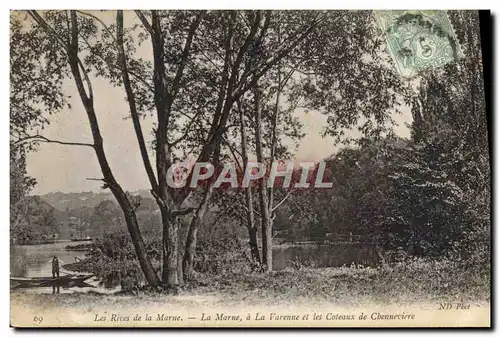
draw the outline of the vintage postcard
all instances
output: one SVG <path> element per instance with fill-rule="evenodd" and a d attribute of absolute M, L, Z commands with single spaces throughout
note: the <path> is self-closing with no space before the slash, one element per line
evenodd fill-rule
<path fill-rule="evenodd" d="M 477 11 L 203 10 L 50 10 L 10 11 L 10 323 L 17 327 L 491 327 L 491 177 L 482 47 L 482 14 Z"/>

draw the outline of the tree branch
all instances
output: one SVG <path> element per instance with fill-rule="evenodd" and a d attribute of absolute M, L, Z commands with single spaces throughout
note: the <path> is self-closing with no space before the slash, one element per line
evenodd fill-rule
<path fill-rule="evenodd" d="M 257 78 L 259 78 L 295 48 L 317 25 L 323 21 L 324 17 L 317 21 L 312 23 L 309 27 L 302 32 L 290 45 L 279 48 L 273 53 L 277 56 L 274 56 L 262 61 L 244 73 L 241 78 L 243 79 L 254 73 Z M 246 81 L 240 81 L 240 82 L 237 88 L 235 88 L 235 97 L 238 97 L 249 89 L 250 84 L 244 85 Z M 295 36 L 300 33 L 296 32 L 298 33 L 292 35 Z"/>
<path fill-rule="evenodd" d="M 49 34 L 52 34 L 65 50 L 69 57 L 74 57 L 77 63 L 77 67 L 80 67 L 83 73 L 84 80 L 87 84 L 88 90 L 88 95 L 84 88 L 79 88 L 78 87 L 79 91 L 83 89 L 83 93 L 88 101 L 93 102 L 93 92 L 91 82 L 87 72 L 81 60 L 78 56 L 78 32 L 76 29 L 72 29 L 71 34 L 71 39 L 70 44 L 64 41 L 60 35 L 34 10 L 27 11 L 38 24 L 44 28 Z M 72 27 L 76 25 L 76 13 L 71 12 Z"/>
<path fill-rule="evenodd" d="M 141 10 L 136 10 L 134 11 L 140 20 L 147 31 L 152 35 L 153 35 L 153 30 L 151 25 L 147 20 L 147 19 L 144 15 Z"/>
<path fill-rule="evenodd" d="M 82 14 L 82 15 L 90 17 L 96 20 L 101 24 L 108 34 L 114 41 L 116 44 L 117 42 L 113 34 L 106 24 L 99 18 L 96 16 L 90 13 L 87 13 L 80 10 L 76 10 L 76 12 Z"/>
<path fill-rule="evenodd" d="M 313 29 L 325 19 L 324 17 L 317 20 L 319 21 L 314 22 L 294 41 L 287 47 L 280 51 L 279 50 L 275 52 L 276 56 L 267 60 L 263 61 L 262 69 L 258 72 L 260 76 L 268 70 L 275 64 L 285 56 L 292 50 L 306 37 L 310 34 Z M 258 64 L 257 68 L 261 66 Z"/>
<path fill-rule="evenodd" d="M 282 203 L 286 201 L 291 194 L 297 190 L 295 189 L 291 189 L 283 198 L 280 202 L 275 205 L 271 210 L 271 212 L 274 212 Z"/>
<path fill-rule="evenodd" d="M 249 211 L 249 210 L 247 206 L 240 202 L 239 201 L 240 206 L 242 206 L 248 213 Z M 262 217 L 260 213 L 259 211 L 258 213 L 258 211 L 254 209 L 253 212 L 259 216 L 260 217 Z M 248 188 L 250 188 L 249 186 Z"/>
<path fill-rule="evenodd" d="M 171 101 L 173 101 L 179 89 L 179 84 L 183 74 L 190 52 L 193 39 L 196 31 L 201 22 L 202 19 L 206 11 L 201 11 L 196 17 L 194 21 L 191 23 L 186 41 L 181 57 L 181 61 L 177 70 L 174 78 L 172 83 L 171 92 Z"/>
<path fill-rule="evenodd" d="M 22 138 L 18 140 L 14 143 L 16 145 L 26 141 L 37 141 L 47 143 L 55 143 L 63 145 L 74 146 L 84 146 L 94 148 L 94 144 L 78 142 L 69 142 L 57 140 L 52 140 L 40 135 L 32 135 L 34 136 L 30 136 Z"/>
<path fill-rule="evenodd" d="M 152 84 L 148 83 L 144 78 L 133 71 L 129 69 L 126 71 L 136 79 L 142 83 L 152 92 L 154 92 L 154 88 L 153 88 Z M 117 70 L 121 71 L 121 68 L 117 65 L 108 61 L 102 54 L 98 53 L 93 53 L 98 57 L 102 60 L 102 61 L 106 63 L 106 65 Z M 87 39 L 82 36 L 81 36 L 83 41 L 84 41 L 88 48 L 91 49 L 93 48 L 91 44 L 89 43 Z"/>
<path fill-rule="evenodd" d="M 118 62 L 122 71 L 122 78 L 126 93 L 133 124 L 140 150 L 146 172 L 151 185 L 152 189 L 156 191 L 158 190 L 158 185 L 150 160 L 140 122 L 139 115 L 137 111 L 134 93 L 133 92 L 128 74 L 127 65 L 125 54 L 123 36 L 123 12 L 118 9 L 116 18 L 117 24 L 117 35 L 116 42 L 118 50 Z"/>
<path fill-rule="evenodd" d="M 231 153 L 238 166 L 243 173 L 244 171 L 244 169 L 240 163 L 236 155 L 236 148 L 235 150 L 227 139 L 224 139 L 225 142 L 230 150 Z M 243 158 L 243 155 L 240 154 L 242 158 Z"/>
<path fill-rule="evenodd" d="M 188 124 L 186 127 L 186 129 L 182 136 L 179 137 L 179 138 L 172 142 L 168 142 L 168 146 L 171 147 L 173 147 L 183 140 L 188 136 L 189 132 L 191 129 L 191 124 L 192 126 L 194 122 L 196 122 L 197 117 L 201 114 L 202 110 L 201 109 L 193 116 L 189 117 L 190 120 L 187 122 Z"/>
<path fill-rule="evenodd" d="M 188 207 L 183 209 L 171 211 L 172 216 L 178 216 L 187 215 L 197 209 L 193 207 Z"/>
<path fill-rule="evenodd" d="M 166 204 L 157 193 L 155 190 L 150 190 L 151 193 L 155 199 L 158 204 L 162 207 L 166 207 Z"/>
<path fill-rule="evenodd" d="M 221 83 L 219 89 L 216 107 L 212 119 L 210 129 L 203 146 L 198 156 L 197 161 L 207 161 L 213 149 L 215 141 L 215 136 L 220 123 L 221 116 L 228 83 L 229 79 L 229 69 L 231 61 L 231 52 L 233 48 L 233 27 L 237 13 L 233 11 L 228 19 L 227 31 L 227 35 L 224 40 L 224 46 L 225 52 L 223 70 L 221 76 Z"/>
<path fill-rule="evenodd" d="M 236 100 L 234 94 L 234 88 L 239 85 L 237 81 L 239 73 L 239 68 L 244 59 L 244 55 L 247 53 L 251 43 L 253 42 L 259 26 L 261 19 L 260 11 L 257 11 L 254 18 L 252 29 L 239 49 L 234 62 L 231 68 L 230 75 L 227 85 L 227 90 L 225 94 L 225 98 L 220 102 L 223 103 L 221 111 L 220 118 L 216 121 L 215 128 L 213 124 L 209 135 L 211 139 L 209 142 L 209 148 L 213 149 L 214 155 L 214 161 L 219 161 L 221 138 L 233 104 Z M 232 12 L 233 22 L 236 16 L 236 12 Z M 229 41 L 229 45 L 225 47 L 230 47 L 231 41 Z M 229 48 L 230 51 L 233 48 Z"/>

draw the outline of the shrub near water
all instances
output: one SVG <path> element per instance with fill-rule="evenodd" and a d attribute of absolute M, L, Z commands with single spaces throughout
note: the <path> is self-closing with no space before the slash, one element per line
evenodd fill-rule
<path fill-rule="evenodd" d="M 83 272 L 90 272 L 100 277 L 105 288 L 111 288 L 124 283 L 128 283 L 127 288 L 136 286 L 144 282 L 144 277 L 137 260 L 135 251 L 129 235 L 125 233 L 117 233 L 105 234 L 102 238 L 96 239 L 86 257 L 83 261 L 65 266 L 68 270 Z M 158 270 L 161 256 L 158 252 L 158 243 L 152 240 L 146 241 L 148 253 Z"/>
<path fill-rule="evenodd" d="M 10 250 L 10 275 L 12 276 L 21 277 L 26 276 L 27 270 L 27 262 L 26 253 L 23 247 L 11 245 Z"/>

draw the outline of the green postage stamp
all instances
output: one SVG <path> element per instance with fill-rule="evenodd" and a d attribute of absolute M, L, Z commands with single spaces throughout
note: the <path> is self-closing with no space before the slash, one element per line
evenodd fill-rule
<path fill-rule="evenodd" d="M 376 21 L 381 28 L 386 38 L 389 51 L 395 63 L 397 71 L 402 77 L 410 78 L 425 70 L 432 68 L 439 67 L 451 62 L 463 56 L 451 23 L 445 10 L 389 10 L 387 11 L 375 11 Z"/>

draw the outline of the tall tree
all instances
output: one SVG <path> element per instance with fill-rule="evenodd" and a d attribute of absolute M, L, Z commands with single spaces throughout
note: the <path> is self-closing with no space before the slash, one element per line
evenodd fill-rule
<path fill-rule="evenodd" d="M 461 197 L 457 204 L 467 204 L 467 212 L 462 216 L 468 220 L 464 226 L 474 234 L 469 235 L 469 241 L 475 241 L 473 236 L 488 226 L 490 219 L 490 200 L 491 196 L 490 179 L 490 165 L 487 122 L 480 34 L 479 16 L 477 11 L 447 11 L 453 26 L 464 57 L 441 68 L 427 73 L 422 76 L 418 93 L 412 97 L 412 112 L 414 121 L 412 127 L 412 137 L 416 147 L 423 151 L 431 145 L 435 151 L 441 147 L 445 148 L 440 159 L 432 155 L 430 160 L 441 160 L 441 169 L 461 193 Z M 449 231 L 459 230 L 458 223 L 450 224 Z"/>
<path fill-rule="evenodd" d="M 332 135 L 337 143 L 341 141 L 349 143 L 354 140 L 346 136 L 346 131 L 356 127 L 361 135 L 357 141 L 386 135 L 392 131 L 392 114 L 397 112 L 409 89 L 408 85 L 402 82 L 391 68 L 387 66 L 389 60 L 381 37 L 376 34 L 371 11 L 348 12 L 335 11 L 310 13 L 304 14 L 303 18 L 316 15 L 318 23 L 305 32 L 299 48 L 283 57 L 266 76 L 254 76 L 253 81 L 256 155 L 260 162 L 268 160 L 269 164 L 284 154 L 279 149 L 277 140 L 284 135 L 278 131 L 279 117 L 285 117 L 284 112 L 288 110 L 294 111 L 299 107 L 319 111 L 328 116 L 328 122 L 324 129 L 324 134 Z M 283 201 L 275 201 L 274 188 L 263 191 L 263 184 L 259 192 L 261 222 L 262 220 L 263 260 L 268 270 L 272 270 L 272 232 L 274 212 Z M 279 13 L 275 12 L 269 28 L 270 33 L 254 43 L 257 60 L 280 44 L 282 40 L 287 38 L 294 21 L 290 20 L 294 13 Z M 274 87 L 273 91 L 262 92 L 270 86 Z M 262 119 L 262 112 L 267 110 L 267 118 Z M 290 191 L 283 195 L 285 199 L 290 195 Z M 283 119 L 284 123 L 290 120 Z"/>
<path fill-rule="evenodd" d="M 318 17 L 309 15 L 301 17 L 301 21 L 290 30 L 290 35 L 271 53 L 259 53 L 258 62 L 248 62 L 255 57 L 256 42 L 262 40 L 269 32 L 271 16 L 269 12 L 264 19 L 261 11 L 246 11 L 240 12 L 232 11 L 228 17 L 229 21 L 227 35 L 224 40 L 225 52 L 220 54 L 225 55 L 223 68 L 228 70 L 226 75 L 222 77 L 221 94 L 217 100 L 222 108 L 216 109 L 216 117 L 220 119 L 220 126 L 216 127 L 212 123 L 209 134 L 213 134 L 212 141 L 204 144 L 211 144 L 213 154 L 212 161 L 217 168 L 220 164 L 224 133 L 228 130 L 227 123 L 234 108 L 235 103 L 253 88 L 252 82 L 254 78 L 258 78 L 268 74 L 279 61 L 294 51 L 307 35 L 318 23 Z M 196 229 L 202 223 L 203 217 L 198 215 L 193 218 L 188 235 L 184 260 L 185 277 L 189 278 L 193 263 Z M 210 195 L 207 196 L 200 205 L 197 212 L 208 206 Z M 205 149 L 210 148 L 205 145 L 198 159 L 206 159 L 203 155 Z M 210 185 L 205 193 L 209 194 L 212 188 Z M 219 109 L 223 113 L 218 113 Z M 239 40 L 243 42 L 236 43 Z"/>
<path fill-rule="evenodd" d="M 92 133 L 93 143 L 78 143 L 55 140 L 50 140 L 42 136 L 35 135 L 24 137 L 23 140 L 31 140 L 47 142 L 54 142 L 65 145 L 90 147 L 94 150 L 103 176 L 102 180 L 105 186 L 111 190 L 122 210 L 142 269 L 149 284 L 155 285 L 160 283 L 147 255 L 144 244 L 131 202 L 116 179 L 109 165 L 105 151 L 94 104 L 94 94 L 90 77 L 90 71 L 85 65 L 80 56 L 80 40 L 92 36 L 94 27 L 92 20 L 86 20 L 78 17 L 76 11 L 68 11 L 46 12 L 43 18 L 37 11 L 28 11 L 33 20 L 17 30 L 21 43 L 13 45 L 19 56 L 23 51 L 34 58 L 28 59 L 35 67 L 33 71 L 38 71 L 37 60 L 43 57 L 53 61 L 50 68 L 52 76 L 47 79 L 39 78 L 40 82 L 47 86 L 52 82 L 56 84 L 55 88 L 47 90 L 54 93 L 45 108 L 61 108 L 61 102 L 65 102 L 64 92 L 62 88 L 62 80 L 71 74 L 87 116 Z M 30 98 L 24 97 L 27 103 L 34 102 L 33 105 L 47 94 L 44 90 Z M 30 110 L 37 116 L 45 116 L 46 109 L 35 108 Z M 39 53 L 35 55 L 32 53 L 38 49 Z M 23 88 L 18 90 L 23 92 Z"/>

